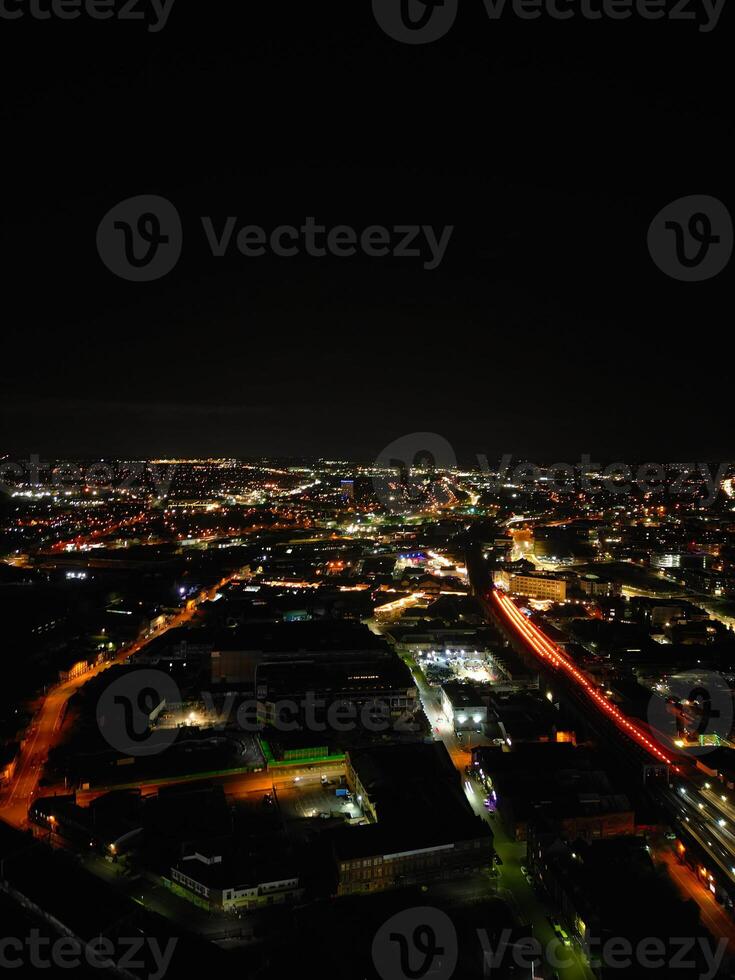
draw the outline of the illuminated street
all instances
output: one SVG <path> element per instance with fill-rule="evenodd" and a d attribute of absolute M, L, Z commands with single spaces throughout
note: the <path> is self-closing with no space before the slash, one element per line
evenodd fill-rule
<path fill-rule="evenodd" d="M 43 698 L 35 717 L 28 743 L 25 747 L 12 782 L 0 799 L 0 818 L 18 827 L 26 826 L 28 809 L 36 794 L 39 780 L 42 776 L 44 763 L 59 734 L 67 703 L 74 694 L 93 677 L 107 669 L 111 663 L 107 663 L 52 689 Z M 119 651 L 114 662 L 123 662 L 158 637 L 188 622 L 195 616 L 199 603 L 212 599 L 225 582 L 223 581 L 200 597 L 196 602 L 146 637 Z"/>

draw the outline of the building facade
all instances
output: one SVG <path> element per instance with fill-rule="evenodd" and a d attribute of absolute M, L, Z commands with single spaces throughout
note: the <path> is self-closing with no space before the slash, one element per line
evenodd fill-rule
<path fill-rule="evenodd" d="M 494 582 L 496 586 L 511 594 L 521 595 L 536 599 L 562 602 L 566 600 L 567 592 L 567 581 L 561 578 L 540 574 L 519 574 L 500 569 L 494 573 Z"/>

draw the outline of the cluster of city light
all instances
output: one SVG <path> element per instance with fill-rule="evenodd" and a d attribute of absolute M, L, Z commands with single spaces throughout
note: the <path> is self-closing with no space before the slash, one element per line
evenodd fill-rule
<path fill-rule="evenodd" d="M 508 596 L 494 589 L 493 595 L 498 605 L 503 611 L 514 627 L 527 641 L 536 654 L 557 668 L 562 670 L 577 683 L 599 708 L 611 718 L 622 732 L 630 737 L 662 763 L 670 764 L 671 760 L 661 750 L 645 733 L 641 728 L 632 722 L 593 685 L 589 680 L 560 649 L 546 637 L 544 633 L 526 619 Z"/>
<path fill-rule="evenodd" d="M 394 612 L 416 604 L 426 597 L 423 592 L 416 592 L 374 608 L 374 614 L 376 615 Z"/>

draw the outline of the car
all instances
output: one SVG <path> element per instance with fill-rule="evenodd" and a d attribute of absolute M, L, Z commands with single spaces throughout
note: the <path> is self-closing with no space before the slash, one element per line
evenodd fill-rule
<path fill-rule="evenodd" d="M 504 864 L 503 863 L 502 859 L 499 854 L 495 853 L 493 858 L 495 863 L 495 864 L 500 865 Z"/>
<path fill-rule="evenodd" d="M 667 840 L 674 840 L 678 839 L 676 833 L 671 832 L 666 834 L 665 836 Z"/>

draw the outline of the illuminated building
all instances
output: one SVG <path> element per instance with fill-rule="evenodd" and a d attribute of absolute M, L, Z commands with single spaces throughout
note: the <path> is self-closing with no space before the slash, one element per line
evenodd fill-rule
<path fill-rule="evenodd" d="M 534 574 L 516 574 L 503 570 L 495 571 L 494 578 L 495 585 L 509 593 L 526 596 L 535 599 L 562 602 L 566 600 L 567 588 L 567 582 L 563 579 L 538 573 Z"/>
<path fill-rule="evenodd" d="M 450 681 L 441 686 L 441 700 L 442 708 L 449 722 L 456 731 L 481 729 L 487 721 L 487 707 L 486 700 L 488 695 L 475 685 Z"/>
<path fill-rule="evenodd" d="M 255 863 L 230 861 L 215 849 L 204 853 L 198 850 L 187 856 L 170 870 L 172 880 L 214 909 L 229 911 L 244 909 L 255 909 L 263 906 L 280 905 L 297 900 L 303 893 L 298 876 L 284 869 L 258 867 Z"/>
<path fill-rule="evenodd" d="M 474 814 L 463 791 L 460 777 L 443 745 L 435 743 L 387 746 L 347 753 L 347 783 L 371 822 L 369 826 L 344 828 L 334 834 L 334 849 L 337 871 L 337 895 L 350 895 L 380 891 L 486 871 L 491 865 L 493 854 L 493 836 L 487 824 Z M 421 820 L 406 820 L 408 813 L 421 813 Z"/>
<path fill-rule="evenodd" d="M 341 494 L 344 502 L 349 505 L 354 503 L 355 499 L 355 484 L 353 479 L 344 479 L 340 481 Z"/>

